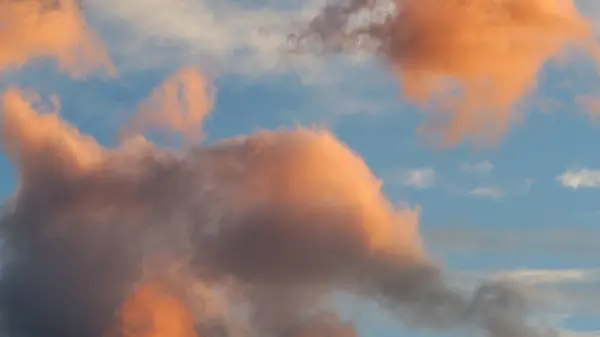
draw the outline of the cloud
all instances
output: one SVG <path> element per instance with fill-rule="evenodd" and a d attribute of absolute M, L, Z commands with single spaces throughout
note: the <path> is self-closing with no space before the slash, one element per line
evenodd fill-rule
<path fill-rule="evenodd" d="M 3 28 L 0 32 L 0 72 L 21 67 L 31 59 L 42 58 L 52 58 L 57 60 L 61 70 L 68 72 L 72 75 L 81 76 L 85 73 L 102 69 L 107 70 L 111 73 L 115 72 L 102 43 L 89 29 L 80 12 L 79 6 L 76 0 L 57 0 L 48 5 L 49 1 L 28 0 L 24 1 L 2 0 L 0 4 L 0 24 Z"/>
<path fill-rule="evenodd" d="M 18 189 L 1 217 L 5 254 L 0 275 L 0 316 L 7 336 L 91 337 L 112 336 L 210 336 L 287 335 L 294 332 L 329 329 L 330 324 L 309 324 L 329 310 L 328 297 L 337 290 L 377 300 L 383 308 L 403 319 L 416 320 L 423 326 L 442 328 L 476 326 L 492 337 L 538 337 L 546 335 L 527 323 L 527 313 L 522 311 L 520 295 L 501 283 L 485 283 L 466 296 L 455 293 L 441 271 L 425 254 L 418 231 L 418 210 L 394 208 L 380 190 L 381 184 L 361 158 L 326 130 L 296 128 L 261 132 L 177 151 L 161 150 L 139 137 L 107 149 L 58 118 L 58 103 L 46 112 L 36 110 L 35 95 L 12 88 L 3 95 L 1 108 L 3 149 L 19 174 Z M 335 330 L 351 334 L 353 329 Z"/>
<path fill-rule="evenodd" d="M 501 198 L 504 196 L 504 192 L 500 189 L 495 187 L 477 187 L 469 191 L 469 195 L 476 197 L 487 198 L 492 199 L 496 199 L 496 200 Z"/>
<path fill-rule="evenodd" d="M 134 116 L 124 131 L 125 135 L 149 131 L 166 131 L 167 133 L 183 135 L 190 144 L 196 143 L 204 138 L 204 134 L 201 129 L 208 114 L 212 110 L 214 97 L 208 92 L 214 89 L 207 82 L 203 75 L 194 68 L 183 68 L 176 72 L 159 87 L 153 90 L 150 97 L 140 104 L 138 114 Z"/>
<path fill-rule="evenodd" d="M 456 293 L 440 268 L 425 253 L 418 230 L 419 209 L 395 208 L 381 192 L 381 184 L 362 159 L 327 130 L 299 128 L 266 131 L 177 150 L 159 149 L 141 135 L 113 147 L 107 148 L 59 118 L 59 99 L 52 99 L 48 108 L 35 93 L 9 88 L 0 99 L 1 146 L 18 174 L 18 188 L 0 216 L 4 252 L 0 277 L 0 307 L 1 335 L 31 337 L 42 335 L 50 337 L 261 336 L 314 335 L 330 329 L 336 334 L 352 336 L 353 330 L 336 319 L 323 320 L 324 314 L 334 309 L 328 301 L 336 290 L 373 299 L 398 318 L 434 328 L 476 327 L 491 337 L 540 337 L 554 335 L 528 323 L 529 313 L 522 309 L 523 296 L 502 282 L 483 282 L 469 295 Z M 206 84 L 199 73 L 183 71 L 171 78 L 147 100 L 170 109 L 152 110 L 151 120 L 165 122 L 167 131 L 187 132 L 186 123 L 200 127 L 212 104 L 205 95 Z M 189 110 L 182 101 L 199 107 L 198 114 L 186 115 Z M 172 94 L 180 80 L 189 85 L 176 94 Z M 145 105 L 139 111 L 147 119 Z M 195 93 L 199 101 L 188 99 Z"/>
<path fill-rule="evenodd" d="M 128 56 L 144 55 L 142 62 L 136 57 L 136 63 L 129 65 L 134 67 L 171 64 L 175 60 L 185 64 L 193 63 L 200 65 L 203 70 L 242 74 L 246 75 L 277 74 L 294 68 L 298 70 L 310 70 L 315 75 L 322 60 L 314 56 L 296 55 L 285 51 L 287 44 L 286 32 L 291 31 L 293 23 L 316 11 L 319 1 L 303 2 L 299 5 L 287 6 L 283 5 L 254 8 L 242 5 L 235 1 L 189 0 L 178 1 L 174 3 L 157 0 L 134 0 L 125 2 L 116 0 L 83 0 L 90 15 L 106 26 L 119 30 L 125 40 L 115 45 L 115 51 Z M 161 50 L 161 53 L 148 53 L 152 51 Z"/>
<path fill-rule="evenodd" d="M 371 11 L 375 1 L 355 0 L 347 3 L 327 5 L 296 37 L 299 48 L 313 49 L 314 44 L 330 52 L 361 50 L 370 50 L 386 60 L 401 82 L 403 95 L 410 101 L 426 108 L 429 118 L 422 131 L 440 138 L 442 145 L 454 145 L 467 137 L 475 136 L 478 141 L 494 141 L 506 131 L 511 123 L 518 119 L 519 103 L 535 90 L 537 75 L 546 62 L 566 49 L 576 46 L 597 59 L 599 51 L 592 25 L 589 20 L 581 15 L 572 1 L 543 0 L 527 1 L 516 0 L 502 1 L 447 1 L 442 4 L 434 0 L 394 0 L 395 10 L 384 19 L 356 24 L 355 18 L 365 12 Z"/>
<path fill-rule="evenodd" d="M 561 324 L 567 319 L 582 314 L 589 316 L 600 316 L 598 309 L 600 302 L 600 292 L 596 289 L 600 281 L 600 272 L 597 268 L 565 269 L 542 269 L 520 268 L 503 270 L 488 269 L 484 270 L 470 270 L 455 272 L 452 276 L 453 281 L 465 291 L 476 286 L 477 282 L 484 280 L 495 282 L 499 281 L 511 284 L 531 303 L 537 303 L 538 307 L 544 309 L 539 311 L 537 318 Z M 563 336 L 563 331 L 560 331 L 560 336 Z"/>
<path fill-rule="evenodd" d="M 480 174 L 486 174 L 493 170 L 494 166 L 491 162 L 487 161 L 480 161 L 482 162 L 472 163 L 474 164 L 467 163 L 463 163 L 460 168 L 460 170 L 467 173 Z"/>
<path fill-rule="evenodd" d="M 584 168 L 577 170 L 568 170 L 563 173 L 556 178 L 559 183 L 564 187 L 571 189 L 590 188 L 600 188 L 600 171 Z"/>
<path fill-rule="evenodd" d="M 162 153 L 142 143 L 133 148 L 106 150 L 58 120 L 57 115 L 37 115 L 24 98 L 11 90 L 3 99 L 4 148 L 19 170 L 21 187 L 15 200 L 18 205 L 2 219 L 6 240 L 12 252 L 22 254 L 20 258 L 6 262 L 0 285 L 4 305 L 1 311 L 6 320 L 9 335 L 31 336 L 42 330 L 49 336 L 100 336 L 101 328 L 110 322 L 111 315 L 137 281 L 159 282 L 178 291 L 191 291 L 196 283 L 207 282 L 212 288 L 231 277 L 248 295 L 242 299 L 249 302 L 256 317 L 253 328 L 264 332 L 293 323 L 301 313 L 281 313 L 275 318 L 267 312 L 298 306 L 297 310 L 307 310 L 311 307 L 300 300 L 284 301 L 281 296 L 294 296 L 296 286 L 317 298 L 323 295 L 315 287 L 327 288 L 351 282 L 362 288 L 358 270 L 380 264 L 382 276 L 409 288 L 389 287 L 391 299 L 414 295 L 412 277 L 436 278 L 435 269 L 423 260 L 416 228 L 418 215 L 409 210 L 394 210 L 379 191 L 379 183 L 360 159 L 328 133 L 308 130 L 265 132 L 237 139 L 224 140 L 210 147 L 199 147 L 181 157 L 174 153 Z M 48 199 L 48 194 L 61 189 L 61 195 Z M 34 243 L 37 248 L 33 251 L 21 250 Z M 36 212 L 22 207 L 35 204 Z M 277 243 L 265 250 L 265 242 Z M 408 268 L 393 265 L 406 262 Z M 75 275 L 89 275 L 90 279 Z"/>
<path fill-rule="evenodd" d="M 557 284 L 574 282 L 581 283 L 600 282 L 600 269 L 593 268 L 591 269 L 521 269 L 505 271 L 494 272 L 492 277 L 496 278 L 509 279 L 523 283 L 535 285 L 550 284 Z"/>
<path fill-rule="evenodd" d="M 298 106 L 292 108 L 295 119 L 309 118 L 322 120 L 324 112 L 329 118 L 352 114 L 374 114 L 399 108 L 393 84 L 373 57 L 367 54 L 351 55 L 322 56 L 295 52 L 288 42 L 288 34 L 315 15 L 326 0 L 279 1 L 257 4 L 234 0 L 180 0 L 174 3 L 157 0 L 134 0 L 126 2 L 115 0 L 81 0 L 85 3 L 86 15 L 92 19 L 98 31 L 104 36 L 119 69 L 124 73 L 157 68 L 172 70 L 182 65 L 195 65 L 209 78 L 213 79 L 223 75 L 239 76 L 251 83 L 266 81 L 275 76 L 286 76 L 286 87 L 295 86 L 305 95 Z M 375 92 L 365 97 L 365 92 Z"/>
<path fill-rule="evenodd" d="M 419 189 L 425 189 L 430 188 L 434 186 L 436 182 L 437 176 L 436 172 L 434 168 L 430 166 L 423 167 L 406 170 L 400 170 L 391 174 L 389 180 L 391 183 L 398 184 L 408 187 Z"/>

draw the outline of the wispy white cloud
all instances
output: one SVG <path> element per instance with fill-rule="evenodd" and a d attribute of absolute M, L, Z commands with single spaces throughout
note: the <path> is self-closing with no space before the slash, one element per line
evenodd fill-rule
<path fill-rule="evenodd" d="M 387 181 L 391 183 L 413 188 L 418 189 L 425 189 L 433 187 L 435 185 L 437 178 L 437 174 L 434 168 L 430 166 L 425 166 L 417 168 L 409 169 L 400 169 L 395 171 L 388 175 Z"/>
<path fill-rule="evenodd" d="M 600 188 L 600 170 L 595 170 L 584 168 L 576 170 L 568 170 L 563 173 L 556 178 L 559 183 L 564 187 L 572 189 L 587 188 Z"/>
<path fill-rule="evenodd" d="M 494 199 L 496 200 L 501 198 L 505 195 L 502 189 L 495 187 L 477 187 L 472 189 L 471 189 L 468 194 L 474 197 L 486 198 L 490 199 Z"/>
<path fill-rule="evenodd" d="M 491 162 L 487 161 L 480 161 L 482 162 L 472 163 L 464 163 L 460 166 L 460 170 L 466 173 L 481 174 L 486 174 L 493 170 L 494 166 Z"/>
<path fill-rule="evenodd" d="M 371 56 L 364 53 L 331 55 L 324 57 L 307 53 L 293 53 L 288 42 L 288 36 L 311 19 L 320 11 L 326 0 L 270 1 L 259 6 L 250 1 L 228 0 L 182 0 L 174 1 L 152 0 L 84 0 L 87 13 L 107 42 L 116 64 L 121 72 L 144 70 L 150 68 L 177 68 L 182 65 L 197 65 L 208 78 L 226 75 L 236 75 L 252 81 L 285 74 L 294 74 L 290 82 L 294 85 L 302 85 L 302 92 L 306 96 L 294 110 L 295 115 L 309 115 L 317 111 L 324 112 L 328 117 L 360 113 L 376 114 L 397 107 L 398 101 L 393 81 L 387 77 L 379 63 Z M 383 88 L 374 95 L 369 95 L 375 88 Z"/>
<path fill-rule="evenodd" d="M 532 285 L 553 284 L 558 284 L 576 282 L 581 283 L 600 282 L 600 268 L 591 268 L 589 269 L 519 269 L 504 271 L 498 271 L 491 274 L 492 278 L 497 279 L 508 279 Z"/>
<path fill-rule="evenodd" d="M 255 8 L 230 0 L 182 0 L 174 1 L 152 0 L 84 0 L 90 16 L 94 17 L 100 25 L 119 30 L 126 43 L 120 43 L 116 52 L 128 55 L 144 55 L 141 61 L 152 64 L 171 63 L 175 61 L 201 63 L 210 69 L 247 75 L 271 74 L 294 69 L 307 76 L 316 76 L 325 69 L 325 58 L 308 55 L 299 55 L 288 52 L 288 34 L 294 32 L 294 23 L 305 22 L 314 16 L 324 2 L 320 0 L 299 1 L 294 7 L 284 0 L 282 5 Z M 144 66 L 137 57 L 131 66 Z M 111 34 L 109 40 L 114 40 L 115 36 Z"/>

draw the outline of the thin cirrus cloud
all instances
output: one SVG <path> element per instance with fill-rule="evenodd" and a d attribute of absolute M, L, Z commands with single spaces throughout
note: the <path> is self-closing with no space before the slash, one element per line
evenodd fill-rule
<path fill-rule="evenodd" d="M 578 269 L 522 269 L 503 271 L 496 272 L 492 275 L 496 278 L 505 278 L 516 280 L 522 283 L 533 284 L 556 284 L 572 282 L 600 282 L 600 269 L 596 268 Z"/>
<path fill-rule="evenodd" d="M 144 55 L 144 62 L 156 64 L 170 64 L 173 58 L 188 61 L 199 62 L 223 72 L 251 75 L 275 74 L 292 68 L 303 69 L 316 69 L 320 62 L 319 57 L 294 55 L 293 59 L 290 54 L 282 52 L 286 45 L 287 33 L 291 31 L 291 23 L 295 21 L 306 21 L 316 10 L 315 1 L 303 2 L 301 6 L 294 8 L 271 7 L 265 8 L 250 8 L 241 6 L 232 1 L 188 0 L 169 2 L 158 0 L 133 0 L 129 1 L 107 0 L 85 0 L 89 14 L 108 26 L 116 27 L 122 31 L 127 38 L 127 44 L 118 46 L 118 52 L 128 55 L 141 53 L 158 48 L 166 52 L 153 55 Z"/>
<path fill-rule="evenodd" d="M 568 170 L 563 173 L 556 178 L 557 180 L 563 187 L 571 189 L 592 188 L 600 188 L 600 170 L 589 169 L 587 168 L 583 168 L 581 169 L 573 170 Z"/>
<path fill-rule="evenodd" d="M 463 163 L 460 167 L 461 172 L 476 174 L 486 174 L 492 171 L 494 167 L 494 165 L 490 162 L 486 160 L 487 161 L 483 161 L 474 163 Z"/>
<path fill-rule="evenodd" d="M 474 188 L 469 191 L 469 195 L 474 197 L 492 199 L 496 200 L 501 199 L 504 195 L 504 193 L 502 189 L 495 187 L 478 187 Z"/>

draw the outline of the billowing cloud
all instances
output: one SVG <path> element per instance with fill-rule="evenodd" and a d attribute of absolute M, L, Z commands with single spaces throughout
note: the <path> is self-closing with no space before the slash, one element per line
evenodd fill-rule
<path fill-rule="evenodd" d="M 495 140 L 506 131 L 511 123 L 518 119 L 518 103 L 535 89 L 537 75 L 545 63 L 569 47 L 577 47 L 589 53 L 596 59 L 599 55 L 592 23 L 580 14 L 572 1 L 552 0 L 512 0 L 502 1 L 480 0 L 471 1 L 453 0 L 441 2 L 434 0 L 393 0 L 393 13 L 371 22 L 358 22 L 357 17 L 378 7 L 375 0 L 353 0 L 329 5 L 302 31 L 293 40 L 301 46 L 322 46 L 327 51 L 341 51 L 371 49 L 388 61 L 390 67 L 400 79 L 404 96 L 411 101 L 424 107 L 431 113 L 423 130 L 440 137 L 443 144 L 452 145 L 469 136 L 475 136 L 481 141 Z"/>
<path fill-rule="evenodd" d="M 381 181 L 373 175 L 364 161 L 327 131 L 301 128 L 266 131 L 176 151 L 160 150 L 143 137 L 129 138 L 117 147 L 107 149 L 62 120 L 58 114 L 59 102 L 42 111 L 37 94 L 12 88 L 2 95 L 0 110 L 2 148 L 18 173 L 18 188 L 1 215 L 3 262 L 0 278 L 0 333 L 12 337 L 135 337 L 258 336 L 311 335 L 328 330 L 340 335 L 352 335 L 353 330 L 335 319 L 322 319 L 332 308 L 328 296 L 339 290 L 375 300 L 396 316 L 434 329 L 473 325 L 493 337 L 540 337 L 546 334 L 530 324 L 519 293 L 502 283 L 485 283 L 468 295 L 457 294 L 445 279 L 443 270 L 427 257 L 418 234 L 418 210 L 396 208 L 381 194 Z M 211 107 L 201 75 L 191 70 L 178 73 L 141 105 L 141 128 L 165 123 L 167 132 L 198 130 Z M 37 56 L 57 58 L 73 75 L 83 68 L 73 67 L 72 43 L 81 39 L 57 39 L 59 47 L 41 38 L 22 51 L 20 58 L 6 58 L 8 67 L 16 67 Z M 66 7 L 78 13 L 78 6 L 59 6 L 32 13 L 60 14 Z M 38 2 L 21 1 L 24 13 L 41 8 Z M 62 21 L 52 22 L 48 31 L 66 33 L 77 30 L 55 30 Z M 24 33 L 34 20 L 18 27 Z"/>
<path fill-rule="evenodd" d="M 0 53 L 0 73 L 5 70 L 20 67 L 31 59 L 42 58 L 52 58 L 57 60 L 61 69 L 74 75 L 80 75 L 84 73 L 101 69 L 114 73 L 115 70 L 101 41 L 89 30 L 83 17 L 78 2 L 74 0 L 58 0 L 54 1 L 32 0 L 0 0 L 0 7 Z"/>
<path fill-rule="evenodd" d="M 134 138 L 115 148 L 105 148 L 61 120 L 54 109 L 44 113 L 34 110 L 30 95 L 11 88 L 2 98 L 2 146 L 18 173 L 18 189 L 0 219 L 4 243 L 3 266 L 0 281 L 0 316 L 7 336 L 92 337 L 115 336 L 249 336 L 309 334 L 333 328 L 342 335 L 353 331 L 332 319 L 316 319 L 333 309 L 327 299 L 335 290 L 374 299 L 394 315 L 435 329 L 471 325 L 484 329 L 490 337 L 539 337 L 545 334 L 529 324 L 519 295 L 503 284 L 484 284 L 471 295 L 459 295 L 445 280 L 442 270 L 427 258 L 418 235 L 418 212 L 411 209 L 397 209 L 381 194 L 381 183 L 359 157 L 327 131 L 297 128 L 266 131 L 175 152 L 158 149 L 142 138 Z"/>
<path fill-rule="evenodd" d="M 559 183 L 564 187 L 571 189 L 588 188 L 600 188 L 600 170 L 596 170 L 584 168 L 576 170 L 568 170 L 563 173 L 556 178 Z"/>

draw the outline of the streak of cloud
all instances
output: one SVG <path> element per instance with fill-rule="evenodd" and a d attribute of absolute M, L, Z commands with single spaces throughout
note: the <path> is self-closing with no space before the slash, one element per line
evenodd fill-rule
<path fill-rule="evenodd" d="M 350 0 L 329 5 L 311 21 L 306 30 L 292 37 L 292 41 L 302 47 L 316 44 L 328 51 L 362 50 L 366 40 L 374 41 L 367 48 L 375 43 L 375 53 L 385 58 L 401 82 L 403 95 L 409 100 L 427 109 L 430 118 L 421 130 L 440 138 L 442 145 L 454 145 L 471 135 L 482 141 L 496 141 L 518 118 L 519 103 L 535 89 L 537 75 L 546 62 L 572 46 L 583 50 L 597 60 L 600 54 L 591 22 L 580 14 L 571 0 L 509 0 L 505 1 L 477 0 L 470 1 L 454 0 L 441 2 L 434 0 L 392 0 L 394 10 L 382 20 L 357 24 L 355 18 L 365 12 L 372 12 L 379 2 L 372 0 Z"/>
<path fill-rule="evenodd" d="M 502 198 L 504 195 L 503 191 L 501 189 L 494 187 L 476 187 L 478 188 L 474 188 L 469 191 L 469 195 L 476 197 L 484 198 L 493 199 L 497 200 Z"/>
<path fill-rule="evenodd" d="M 600 269 L 529 269 L 519 269 L 514 270 L 495 272 L 492 277 L 499 278 L 507 278 L 519 281 L 520 283 L 535 284 L 554 284 L 574 282 L 600 282 Z"/>
<path fill-rule="evenodd" d="M 323 70 L 319 65 L 320 59 L 310 56 L 298 55 L 294 56 L 284 52 L 286 41 L 286 32 L 290 30 L 292 22 L 299 20 L 316 10 L 315 1 L 293 3 L 292 6 L 281 6 L 283 2 L 278 2 L 277 6 L 269 6 L 262 8 L 254 8 L 229 0 L 215 2 L 211 0 L 180 0 L 176 2 L 166 2 L 159 0 L 82 0 L 91 15 L 108 26 L 117 27 L 126 39 L 115 44 L 115 51 L 126 56 L 126 59 L 135 58 L 135 63 L 124 60 L 128 67 L 138 69 L 152 66 L 170 64 L 175 60 L 188 64 L 199 64 L 203 70 L 241 74 L 251 76 L 282 73 L 292 68 L 301 72 L 311 69 L 311 73 L 316 74 Z M 159 49 L 160 53 L 148 53 Z M 145 55 L 141 60 L 137 55 Z"/>
<path fill-rule="evenodd" d="M 487 161 L 481 161 L 483 162 L 471 163 L 464 163 L 460 166 L 460 170 L 467 173 L 482 174 L 486 174 L 493 170 L 494 166 L 491 162 Z"/>

